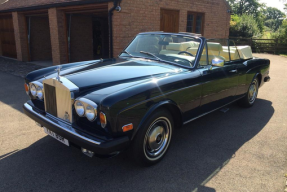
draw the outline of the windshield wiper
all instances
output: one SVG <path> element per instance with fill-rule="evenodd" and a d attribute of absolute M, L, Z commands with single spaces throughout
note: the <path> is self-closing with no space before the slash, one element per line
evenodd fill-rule
<path fill-rule="evenodd" d="M 120 53 L 125 53 L 132 57 L 134 57 L 134 56 L 125 50 Z"/>
<path fill-rule="evenodd" d="M 148 52 L 140 51 L 140 53 L 141 53 L 152 56 L 158 60 L 159 61 L 163 61 L 161 59 L 152 53 Z"/>

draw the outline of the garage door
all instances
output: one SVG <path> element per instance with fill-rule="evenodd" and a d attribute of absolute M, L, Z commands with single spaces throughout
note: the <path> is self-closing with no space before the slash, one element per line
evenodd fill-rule
<path fill-rule="evenodd" d="M 17 58 L 16 48 L 15 41 L 14 30 L 12 18 L 12 15 L 6 15 L 4 16 L 0 16 L 0 43 L 2 50 L 2 55 L 7 57 L 16 58 Z"/>

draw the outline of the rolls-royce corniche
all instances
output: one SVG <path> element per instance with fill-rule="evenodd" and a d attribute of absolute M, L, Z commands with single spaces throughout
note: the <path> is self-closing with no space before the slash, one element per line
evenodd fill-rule
<path fill-rule="evenodd" d="M 236 101 L 241 107 L 250 107 L 254 105 L 260 87 L 266 82 L 270 81 L 269 72 L 270 60 L 253 57 L 250 46 L 236 46 L 233 41 L 226 39 L 209 39 L 193 34 L 183 33 L 147 32 L 138 34 L 128 46 L 115 58 L 80 62 L 48 67 L 29 73 L 25 78 L 25 89 L 30 99 L 23 106 L 24 112 L 31 118 L 49 135 L 68 146 L 76 146 L 87 156 L 109 157 L 114 156 L 127 149 L 132 155 L 135 161 L 141 165 L 152 165 L 162 160 L 170 145 L 174 130 L 196 119 L 228 105 Z"/>

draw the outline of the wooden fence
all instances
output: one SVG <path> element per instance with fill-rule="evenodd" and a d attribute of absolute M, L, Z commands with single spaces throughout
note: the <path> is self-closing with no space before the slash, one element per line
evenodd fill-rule
<path fill-rule="evenodd" d="M 244 38 L 237 38 L 231 37 L 230 40 L 234 41 L 235 45 L 239 46 L 242 45 L 247 45 L 251 46 L 253 53 L 269 53 L 276 54 L 287 53 L 287 43 L 283 43 L 282 40 L 278 39 L 262 39 Z"/>

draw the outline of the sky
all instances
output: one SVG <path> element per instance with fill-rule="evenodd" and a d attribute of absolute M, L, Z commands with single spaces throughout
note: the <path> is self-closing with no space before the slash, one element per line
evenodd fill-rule
<path fill-rule="evenodd" d="M 270 7 L 274 7 L 281 10 L 282 11 L 284 11 L 284 2 L 279 0 L 259 0 L 260 3 L 266 3 L 266 5 Z M 286 2 L 287 4 L 287 1 Z"/>

